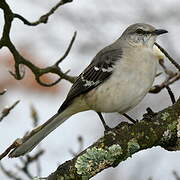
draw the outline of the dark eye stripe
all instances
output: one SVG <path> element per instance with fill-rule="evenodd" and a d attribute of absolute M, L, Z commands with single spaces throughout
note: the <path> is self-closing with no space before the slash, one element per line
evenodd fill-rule
<path fill-rule="evenodd" d="M 137 29 L 135 32 L 138 34 L 144 34 L 142 35 L 146 34 L 150 34 L 150 32 L 149 31 L 145 31 L 141 29 Z"/>

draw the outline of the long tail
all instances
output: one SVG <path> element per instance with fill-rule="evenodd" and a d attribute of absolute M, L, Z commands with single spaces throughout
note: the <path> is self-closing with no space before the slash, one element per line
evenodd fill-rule
<path fill-rule="evenodd" d="M 22 140 L 22 144 L 20 145 L 12 151 L 9 155 L 9 157 L 17 157 L 23 155 L 28 152 L 29 152 L 35 148 L 39 143 L 41 141 L 50 133 L 66 120 L 71 116 L 65 111 L 59 114 L 56 114 L 43 124 L 32 130 L 28 135 L 21 139 L 19 140 Z"/>

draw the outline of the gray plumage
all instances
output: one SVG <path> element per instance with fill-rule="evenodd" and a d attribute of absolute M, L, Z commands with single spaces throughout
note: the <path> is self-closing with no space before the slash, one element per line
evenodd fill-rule
<path fill-rule="evenodd" d="M 110 77 L 113 72 L 114 65 L 116 61 L 120 59 L 122 55 L 122 48 L 114 49 L 113 45 L 110 45 L 99 52 L 94 58 L 88 67 L 79 75 L 74 83 L 71 88 L 68 94 L 66 99 L 62 105 L 61 106 L 58 112 L 60 113 L 61 112 L 65 109 L 72 103 L 73 99 L 81 94 L 87 93 L 87 92 L 96 87 L 102 83 Z"/>
<path fill-rule="evenodd" d="M 130 26 L 124 31 L 120 38 L 110 45 L 102 49 L 94 58 L 88 67 L 80 74 L 71 88 L 64 102 L 57 113 L 42 125 L 33 130 L 25 137 L 21 139 L 22 143 L 10 153 L 9 157 L 16 157 L 24 154 L 30 151 L 43 139 L 52 131 L 66 120 L 72 115 L 82 111 L 91 110 L 98 112 L 115 112 L 124 113 L 138 104 L 148 92 L 152 85 L 155 77 L 158 61 L 158 55 L 154 52 L 153 47 L 157 36 L 167 32 L 166 30 L 156 29 L 152 26 L 147 24 L 138 23 Z"/>

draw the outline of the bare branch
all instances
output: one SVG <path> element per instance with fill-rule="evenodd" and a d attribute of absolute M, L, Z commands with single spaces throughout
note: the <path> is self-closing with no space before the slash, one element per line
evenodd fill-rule
<path fill-rule="evenodd" d="M 34 156 L 25 155 L 27 156 L 24 158 L 20 158 L 21 161 L 23 165 L 22 167 L 17 166 L 18 170 L 22 171 L 28 178 L 32 179 L 33 177 L 34 176 L 30 173 L 29 168 L 29 167 L 33 162 L 37 162 L 40 157 L 44 154 L 44 150 L 42 150 L 38 151 Z"/>
<path fill-rule="evenodd" d="M 16 180 L 24 180 L 22 179 L 16 175 L 16 173 L 12 171 L 6 169 L 2 164 L 3 163 L 0 163 L 0 167 L 2 171 L 5 175 L 11 179 Z"/>
<path fill-rule="evenodd" d="M 160 59 L 159 62 L 159 63 L 163 69 L 164 71 L 169 77 L 174 76 L 174 72 L 166 67 L 164 63 L 164 59 Z"/>
<path fill-rule="evenodd" d="M 32 104 L 30 108 L 31 112 L 31 116 L 33 121 L 33 127 L 36 127 L 38 125 L 39 117 L 38 119 L 38 114 L 34 106 Z"/>
<path fill-rule="evenodd" d="M 172 75 L 174 76 L 169 77 L 163 82 L 159 85 L 156 85 L 151 88 L 149 92 L 152 93 L 158 93 L 163 89 L 167 87 L 177 81 L 180 80 L 180 72 L 177 72 Z"/>
<path fill-rule="evenodd" d="M 180 180 L 180 177 L 176 171 L 173 171 L 173 174 L 176 179 L 176 180 Z"/>
<path fill-rule="evenodd" d="M 84 143 L 83 137 L 81 136 L 80 136 L 77 138 L 79 146 L 79 150 L 76 152 L 75 152 L 71 149 L 69 150 L 70 154 L 74 156 L 74 157 L 78 155 L 83 149 Z"/>
<path fill-rule="evenodd" d="M 0 91 L 0 95 L 4 95 L 7 91 L 7 89 L 4 89 L 1 93 Z"/>
<path fill-rule="evenodd" d="M 82 180 L 83 179 L 89 179 L 97 174 L 103 170 L 110 167 L 116 167 L 120 163 L 130 157 L 135 153 L 142 150 L 156 146 L 160 146 L 167 150 L 171 151 L 175 151 L 180 150 L 180 96 L 178 101 L 173 105 L 157 113 L 155 113 L 152 117 L 152 113 L 148 114 L 145 114 L 143 119 L 139 122 L 134 125 L 123 122 L 116 127 L 105 133 L 105 136 L 96 141 L 96 142 L 78 155 L 74 158 L 62 164 L 50 175 L 44 179 L 51 180 L 56 180 L 65 178 Z"/>
<path fill-rule="evenodd" d="M 21 156 L 19 159 L 23 165 L 19 166 L 21 165 L 16 165 L 16 167 L 18 170 L 18 172 L 22 172 L 30 179 L 34 178 L 30 171 L 30 168 L 29 168 L 32 163 L 36 163 L 37 165 L 37 173 L 40 177 L 41 172 L 41 168 L 40 163 L 39 161 L 41 156 L 43 155 L 45 151 L 41 149 L 40 149 L 32 156 L 28 155 L 22 158 Z M 3 170 L 2 170 L 5 175 L 12 178 L 12 179 L 17 180 L 22 180 L 12 171 L 6 170 L 6 167 L 5 169 L 1 163 L 1 165 Z M 33 126 L 37 126 L 38 124 L 38 115 L 36 110 L 32 105 L 31 108 L 31 114 L 33 122 Z M 12 149 L 22 142 L 18 139 L 0 156 L 0 159 L 7 155 L 11 149 Z"/>
<path fill-rule="evenodd" d="M 59 64 L 60 63 L 66 58 L 70 51 L 74 42 L 77 35 L 77 32 L 75 31 L 73 36 L 67 49 L 65 53 L 55 64 L 57 67 Z"/>
<path fill-rule="evenodd" d="M 30 26 L 34 26 L 38 25 L 42 23 L 44 23 L 44 24 L 48 22 L 49 17 L 53 14 L 54 14 L 55 11 L 61 6 L 67 3 L 69 3 L 73 1 L 74 0 L 61 0 L 61 1 L 57 3 L 54 7 L 51 8 L 49 12 L 43 15 L 39 18 L 40 19 L 34 22 L 30 22 L 27 20 L 22 16 L 18 14 L 14 14 L 14 18 L 18 18 L 19 19 L 25 24 Z"/>
<path fill-rule="evenodd" d="M 174 104 L 176 102 L 175 97 L 170 87 L 168 85 L 166 88 L 170 97 L 172 104 Z"/>
<path fill-rule="evenodd" d="M 20 139 L 16 139 L 2 154 L 0 154 L 0 160 L 4 158 L 10 151 L 16 147 L 18 147 L 18 145 L 22 143 Z"/>
<path fill-rule="evenodd" d="M 164 52 L 164 54 L 176 68 L 180 71 L 180 65 L 169 55 L 165 49 L 161 47 L 158 43 L 155 43 L 156 46 L 160 49 L 163 54 Z"/>
<path fill-rule="evenodd" d="M 106 132 L 105 131 L 105 135 L 92 145 L 71 160 L 67 161 L 63 164 L 58 167 L 56 171 L 46 178 L 44 179 L 51 180 L 55 180 L 62 179 L 65 177 L 71 179 L 72 176 L 75 179 L 89 179 L 98 173 L 107 168 L 112 167 L 116 167 L 120 163 L 137 152 L 142 150 L 156 146 L 160 146 L 169 151 L 180 150 L 180 96 L 176 103 L 169 107 L 157 113 L 153 113 L 150 109 L 148 113 L 143 115 L 143 119 L 134 125 L 124 122 L 121 123 L 116 127 Z"/>
<path fill-rule="evenodd" d="M 75 81 L 75 77 L 69 76 L 66 72 L 64 73 L 58 66 L 60 62 L 61 62 L 66 58 L 70 51 L 75 40 L 76 36 L 77 33 L 75 32 L 65 53 L 54 65 L 44 68 L 40 68 L 35 65 L 28 60 L 23 57 L 18 51 L 10 39 L 10 33 L 11 25 L 14 19 L 18 17 L 19 18 L 21 17 L 21 20 L 24 19 L 19 15 L 13 13 L 8 5 L 5 0 L 1 0 L 0 3 L 0 8 L 3 9 L 4 13 L 4 17 L 5 21 L 4 25 L 3 34 L 0 40 L 0 49 L 4 46 L 8 47 L 8 48 L 11 52 L 14 58 L 15 64 L 15 71 L 14 73 L 10 72 L 17 80 L 21 80 L 24 76 L 25 72 L 21 70 L 21 67 L 25 66 L 29 68 L 33 73 L 37 82 L 41 85 L 44 86 L 48 86 L 46 87 L 52 86 L 58 83 L 62 79 L 64 79 L 68 81 L 73 82 Z M 39 19 L 42 19 L 38 21 L 34 24 L 38 24 L 46 21 L 44 20 L 45 18 L 47 22 L 48 17 L 59 7 L 62 5 L 73 1 L 71 0 L 61 0 L 58 4 L 51 9 L 46 15 L 44 15 Z M 55 74 L 59 76 L 59 79 L 54 82 L 47 84 L 41 81 L 41 76 L 48 73 L 51 73 Z"/>
<path fill-rule="evenodd" d="M 2 112 L 1 111 L 0 122 L 11 112 L 11 110 L 21 101 L 19 100 L 14 103 L 14 104 L 9 107 L 4 108 Z"/>
<path fill-rule="evenodd" d="M 163 69 L 165 73 L 167 76 L 167 77 L 160 85 L 156 85 L 151 88 L 149 92 L 152 93 L 159 93 L 162 89 L 167 88 L 168 88 L 168 92 L 170 93 L 169 89 L 169 85 L 170 85 L 179 80 L 180 78 L 180 71 L 174 72 L 166 67 L 164 63 L 164 61 L 165 60 L 161 59 L 160 58 L 159 63 Z M 159 44 L 155 43 L 155 44 L 160 50 L 171 62 L 172 63 L 176 66 L 177 70 L 180 67 L 178 63 L 172 58 L 169 55 Z M 159 73 L 156 77 L 160 75 L 159 74 L 161 75 L 161 73 Z M 172 92 L 170 97 L 172 98 Z"/>

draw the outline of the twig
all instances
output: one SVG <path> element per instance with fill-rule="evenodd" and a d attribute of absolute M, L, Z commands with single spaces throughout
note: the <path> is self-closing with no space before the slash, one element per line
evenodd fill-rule
<path fill-rule="evenodd" d="M 0 154 L 0 160 L 4 158 L 11 150 L 19 146 L 19 144 L 23 143 L 21 141 L 21 139 L 16 139 L 2 154 Z"/>
<path fill-rule="evenodd" d="M 6 93 L 7 91 L 7 89 L 4 89 L 1 93 L 0 91 L 0 95 L 2 95 Z"/>
<path fill-rule="evenodd" d="M 2 164 L 3 163 L 0 163 L 0 167 L 3 173 L 8 177 L 15 180 L 24 180 L 19 177 L 17 177 L 16 173 L 12 171 L 6 169 Z"/>
<path fill-rule="evenodd" d="M 164 54 L 176 68 L 180 71 L 180 65 L 169 55 L 165 49 L 161 47 L 158 43 L 155 43 L 156 46 L 160 49 L 163 54 L 164 52 Z"/>
<path fill-rule="evenodd" d="M 62 0 L 59 2 L 53 7 L 49 10 L 49 12 L 43 15 L 39 18 L 40 19 L 34 22 L 31 22 L 26 19 L 22 16 L 18 14 L 15 13 L 14 16 L 14 18 L 17 18 L 21 20 L 22 22 L 23 20 L 23 23 L 30 26 L 34 26 L 38 25 L 42 23 L 44 23 L 44 24 L 48 22 L 49 17 L 53 14 L 54 14 L 55 11 L 61 6 L 67 3 L 69 3 L 73 1 L 74 0 Z"/>
<path fill-rule="evenodd" d="M 4 25 L 3 32 L 2 36 L 0 40 L 0 49 L 4 46 L 8 47 L 12 54 L 14 58 L 15 64 L 15 71 L 14 73 L 10 72 L 17 80 L 21 80 L 24 76 L 24 71 L 23 74 L 19 68 L 23 65 L 27 67 L 31 70 L 34 75 L 36 80 L 40 85 L 48 87 L 52 86 L 58 83 L 62 79 L 64 79 L 68 81 L 73 82 L 75 81 L 75 77 L 67 75 L 67 72 L 64 73 L 58 66 L 60 62 L 66 58 L 70 51 L 75 40 L 76 36 L 77 33 L 75 32 L 65 53 L 54 65 L 44 68 L 42 68 L 38 67 L 22 56 L 11 41 L 10 36 L 11 25 L 14 19 L 14 18 L 18 18 L 22 20 L 24 23 L 25 19 L 21 16 L 13 13 L 9 6 L 6 2 L 5 0 L 1 0 L 0 3 L 0 7 L 4 12 Z M 73 1 L 71 0 L 61 0 L 58 4 L 51 9 L 48 13 L 42 16 L 41 17 L 39 21 L 34 22 L 35 24 L 39 24 L 43 22 L 45 23 L 50 15 L 54 13 L 55 10 L 60 6 L 66 3 L 71 2 Z M 55 74 L 59 76 L 59 79 L 54 82 L 47 84 L 41 81 L 41 76 L 48 73 L 52 73 Z M 28 22 L 27 19 L 26 22 Z"/>
<path fill-rule="evenodd" d="M 31 116 L 33 121 L 33 127 L 36 127 L 38 124 L 39 119 L 38 116 L 37 112 L 34 106 L 32 104 L 30 108 L 31 112 Z"/>
<path fill-rule="evenodd" d="M 174 104 L 176 102 L 175 97 L 170 87 L 168 85 L 166 88 L 169 94 L 172 104 Z"/>
<path fill-rule="evenodd" d="M 161 59 L 160 58 L 159 63 L 163 69 L 166 74 L 170 77 L 174 75 L 174 72 L 170 70 L 165 66 L 164 61 L 165 60 Z"/>
<path fill-rule="evenodd" d="M 69 150 L 70 154 L 71 154 L 75 157 L 76 156 L 83 150 L 84 142 L 83 138 L 84 137 L 80 136 L 76 139 L 78 139 L 79 149 L 77 152 L 75 152 L 72 150 L 71 149 Z"/>
<path fill-rule="evenodd" d="M 180 80 L 180 72 L 176 72 L 172 77 L 169 77 L 163 82 L 159 85 L 156 85 L 151 88 L 149 92 L 150 93 L 158 93 L 163 89 L 177 81 Z"/>
<path fill-rule="evenodd" d="M 20 101 L 21 100 L 19 100 L 15 102 L 12 106 L 4 108 L 2 112 L 1 111 L 0 122 L 11 112 L 11 111 Z"/>
<path fill-rule="evenodd" d="M 58 64 L 60 63 L 66 58 L 70 51 L 74 42 L 77 35 L 77 32 L 75 31 L 73 36 L 67 49 L 63 56 L 55 63 L 56 66 L 60 65 Z"/>
<path fill-rule="evenodd" d="M 176 171 L 173 171 L 173 174 L 176 179 L 176 180 L 180 180 L 180 177 Z"/>
<path fill-rule="evenodd" d="M 35 162 L 44 154 L 44 150 L 41 150 L 39 151 L 33 156 L 26 155 L 26 158 L 20 158 L 21 161 L 23 165 L 22 167 L 17 166 L 18 170 L 22 171 L 28 178 L 32 179 L 33 177 L 34 176 L 30 173 L 29 168 L 29 166 L 34 162 Z"/>
<path fill-rule="evenodd" d="M 159 93 L 162 89 L 170 87 L 168 86 L 170 85 L 176 81 L 178 81 L 180 78 L 180 71 L 174 72 L 170 70 L 165 66 L 164 61 L 165 60 L 161 59 L 160 58 L 159 63 L 163 69 L 166 74 L 167 74 L 167 78 L 159 85 L 156 85 L 151 88 L 149 92 L 152 93 Z M 155 44 L 160 50 L 171 62 L 172 63 L 177 67 L 175 68 L 179 69 L 180 66 L 179 65 L 173 58 L 171 58 L 167 52 L 167 51 L 164 50 L 159 44 L 155 43 Z M 172 93 L 171 94 L 172 96 Z"/>

